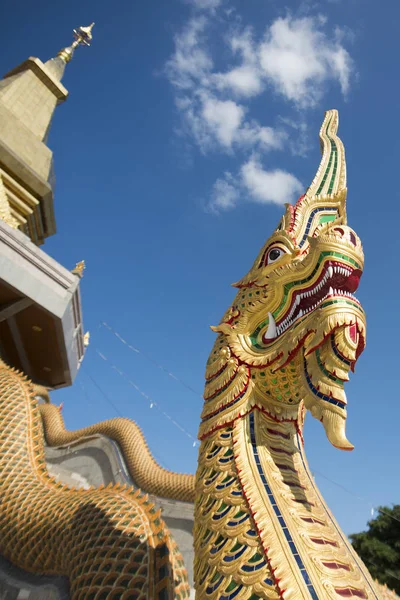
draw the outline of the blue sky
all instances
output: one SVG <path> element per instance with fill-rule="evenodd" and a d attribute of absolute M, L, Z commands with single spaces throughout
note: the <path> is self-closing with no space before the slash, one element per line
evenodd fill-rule
<path fill-rule="evenodd" d="M 283 212 L 282 202 L 293 201 L 310 183 L 320 159 L 318 133 L 325 109 L 338 108 L 340 115 L 340 135 L 347 151 L 349 224 L 359 233 L 365 247 L 366 265 L 358 295 L 367 312 L 367 347 L 346 390 L 349 402 L 348 437 L 356 448 L 352 454 L 331 448 L 320 425 L 309 416 L 306 425 L 306 448 L 309 462 L 328 504 L 347 534 L 363 529 L 370 515 L 370 506 L 400 502 L 398 427 L 400 414 L 398 384 L 398 268 L 397 186 L 393 186 L 398 170 L 398 27 L 400 8 L 396 2 L 371 3 L 364 0 L 283 3 L 276 0 L 181 0 L 115 3 L 71 0 L 67 3 L 23 0 L 9 6 L 3 18 L 0 64 L 2 74 L 31 55 L 46 60 L 71 41 L 71 29 L 95 21 L 93 46 L 78 50 L 62 81 L 71 92 L 67 102 L 56 111 L 49 142 L 55 154 L 57 235 L 47 241 L 43 249 L 70 269 L 83 258 L 87 265 L 82 287 L 85 328 L 91 331 L 91 343 L 74 387 L 54 393 L 53 402 L 63 402 L 66 425 L 74 429 L 122 414 L 139 422 L 156 457 L 170 469 L 194 473 L 198 453 L 191 440 L 111 367 L 115 366 L 195 438 L 198 429 L 205 364 L 215 336 L 207 326 L 217 323 L 235 294 L 230 284 L 245 274 Z M 132 351 L 100 323 L 106 322 L 142 353 Z M 193 392 L 155 366 L 157 362 L 198 393 Z M 324 476 L 354 492 L 351 496 Z"/>

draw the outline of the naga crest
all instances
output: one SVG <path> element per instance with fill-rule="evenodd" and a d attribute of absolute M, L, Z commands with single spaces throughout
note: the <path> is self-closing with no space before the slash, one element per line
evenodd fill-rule
<path fill-rule="evenodd" d="M 303 405 L 323 424 L 328 438 L 334 446 L 347 450 L 354 449 L 345 436 L 346 402 L 344 384 L 365 344 L 365 315 L 359 302 L 354 296 L 363 270 L 363 252 L 360 240 L 346 222 L 346 168 L 343 144 L 337 136 L 338 114 L 334 109 L 326 113 L 320 132 L 322 159 L 313 183 L 294 206 L 286 204 L 286 211 L 278 226 L 261 250 L 248 274 L 235 285 L 238 289 L 234 303 L 225 314 L 219 326 L 213 328 L 219 335 L 207 364 L 205 402 L 200 429 L 201 439 L 217 428 L 228 424 L 256 407 L 278 420 L 295 420 L 301 425 L 303 421 Z"/>

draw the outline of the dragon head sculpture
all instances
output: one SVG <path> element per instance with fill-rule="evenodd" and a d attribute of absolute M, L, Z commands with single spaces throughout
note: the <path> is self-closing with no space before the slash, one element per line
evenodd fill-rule
<path fill-rule="evenodd" d="M 321 130 L 322 160 L 312 184 L 294 206 L 289 205 L 277 228 L 264 245 L 248 274 L 234 286 L 239 289 L 234 303 L 225 314 L 219 326 L 212 328 L 220 334 L 207 365 L 205 401 L 200 437 L 248 412 L 255 406 L 277 419 L 292 419 L 302 423 L 303 406 L 322 422 L 329 440 L 336 447 L 347 450 L 354 449 L 345 436 L 346 402 L 344 384 L 365 344 L 365 314 L 354 294 L 358 286 L 363 267 L 363 252 L 360 240 L 346 222 L 346 172 L 344 148 L 336 134 L 338 126 L 337 110 L 327 111 Z"/>

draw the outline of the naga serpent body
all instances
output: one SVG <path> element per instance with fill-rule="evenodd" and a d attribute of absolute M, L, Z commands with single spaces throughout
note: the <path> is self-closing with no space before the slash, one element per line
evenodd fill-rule
<path fill-rule="evenodd" d="M 276 230 L 264 245 L 249 273 L 236 285 L 239 293 L 215 330 L 219 334 L 207 364 L 204 408 L 199 433 L 201 442 L 196 482 L 195 519 L 195 586 L 198 600 L 253 600 L 262 599 L 306 600 L 356 598 L 371 600 L 380 597 L 368 572 L 325 505 L 308 467 L 303 448 L 303 423 L 306 409 L 323 424 L 329 441 L 336 447 L 346 450 L 354 448 L 345 436 L 346 398 L 343 386 L 365 343 L 365 315 L 354 295 L 363 269 L 363 253 L 360 239 L 346 224 L 346 171 L 343 145 L 337 136 L 338 116 L 337 111 L 327 111 L 320 133 L 323 151 L 320 167 L 310 187 L 294 206 L 287 205 L 286 212 Z"/>
<path fill-rule="evenodd" d="M 49 446 L 59 446 L 69 444 L 87 437 L 100 434 L 105 436 L 117 442 L 124 458 L 125 463 L 133 481 L 141 489 L 152 495 L 187 502 L 194 503 L 195 485 L 195 476 L 187 474 L 180 474 L 169 471 L 160 467 L 151 454 L 141 430 L 135 422 L 125 418 L 117 418 L 96 424 L 83 429 L 72 431 L 66 430 L 60 409 L 53 404 L 48 403 L 40 405 L 40 409 L 46 441 Z"/>
<path fill-rule="evenodd" d="M 0 530 L 0 553 L 16 565 L 31 572 L 69 576 L 70 592 L 72 600 L 131 599 L 183 599 L 189 597 L 189 587 L 182 558 L 159 513 L 140 490 L 118 485 L 86 490 L 73 489 L 56 482 L 47 472 L 44 454 L 43 430 L 35 390 L 27 378 L 0 361 Z"/>

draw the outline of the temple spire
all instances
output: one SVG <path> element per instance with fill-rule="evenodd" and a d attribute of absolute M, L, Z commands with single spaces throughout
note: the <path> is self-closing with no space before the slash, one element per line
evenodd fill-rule
<path fill-rule="evenodd" d="M 45 66 L 50 73 L 59 81 L 62 79 L 66 64 L 71 61 L 75 50 L 80 45 L 84 45 L 89 46 L 92 39 L 92 29 L 95 23 L 94 22 L 90 25 L 85 27 L 82 26 L 73 30 L 74 40 L 70 46 L 66 47 L 59 51 L 56 57 L 49 60 L 45 63 Z"/>
<path fill-rule="evenodd" d="M 37 57 L 30 57 L 7 73 L 0 81 L 0 219 L 15 229 L 20 229 L 36 244 L 41 245 L 47 237 L 55 233 L 56 229 L 53 204 L 54 173 L 52 152 L 47 143 L 53 117 L 56 107 L 67 99 L 68 91 L 61 82 L 65 66 L 71 59 L 76 48 L 80 45 L 91 45 L 93 23 L 87 27 L 80 27 L 74 30 L 74 40 L 71 46 L 62 49 L 56 57 L 44 63 Z"/>

